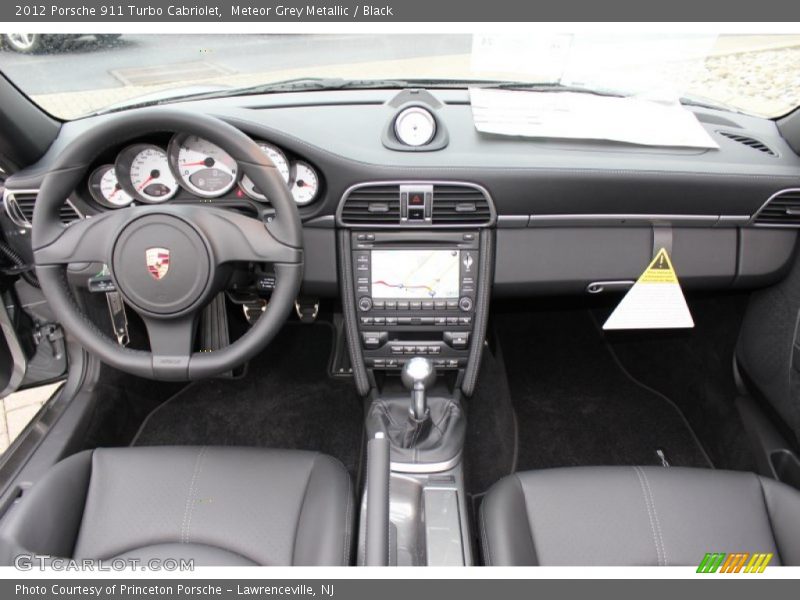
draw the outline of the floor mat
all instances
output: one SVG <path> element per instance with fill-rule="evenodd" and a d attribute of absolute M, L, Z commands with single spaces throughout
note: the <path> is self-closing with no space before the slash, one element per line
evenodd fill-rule
<path fill-rule="evenodd" d="M 657 451 L 661 451 L 673 466 L 711 467 L 711 463 L 682 414 L 668 398 L 637 382 L 628 375 L 606 343 L 588 311 L 541 310 L 534 313 L 501 315 L 496 321 L 518 425 L 518 470 L 584 465 L 601 465 L 662 464 Z"/>
<path fill-rule="evenodd" d="M 650 332 L 615 332 L 606 338 L 625 368 L 633 377 L 670 397 L 679 407 L 701 440 L 716 468 L 755 471 L 757 467 L 739 412 L 735 406 L 735 399 L 738 394 L 732 367 L 736 343 L 748 296 L 736 293 L 693 297 L 688 300 L 695 324 L 693 330 L 669 330 Z M 606 314 L 596 314 L 601 323 Z"/>
<path fill-rule="evenodd" d="M 174 396 L 149 415 L 134 441 L 133 445 L 236 445 L 291 449 L 316 450 L 338 458 L 355 477 L 359 467 L 364 421 L 362 403 L 351 381 L 331 378 L 327 370 L 333 343 L 333 329 L 327 324 L 304 325 L 286 324 L 264 352 L 250 362 L 247 372 L 242 378 L 234 380 L 212 380 L 193 383 Z"/>

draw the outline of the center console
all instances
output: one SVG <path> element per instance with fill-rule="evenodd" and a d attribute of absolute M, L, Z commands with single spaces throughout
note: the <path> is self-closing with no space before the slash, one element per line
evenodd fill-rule
<path fill-rule="evenodd" d="M 358 388 L 363 395 L 380 390 L 383 382 L 391 382 L 411 357 L 420 356 L 429 358 L 440 375 L 444 375 L 453 390 L 470 396 L 474 388 L 485 332 L 493 267 L 495 208 L 487 190 L 475 184 L 458 182 L 381 182 L 355 185 L 345 193 L 338 210 L 340 283 L 353 371 Z"/>
<path fill-rule="evenodd" d="M 397 564 L 420 565 L 470 564 L 471 558 L 462 462 L 467 422 L 461 400 L 474 391 L 486 332 L 493 263 L 495 211 L 487 190 L 474 184 L 450 182 L 385 182 L 356 185 L 345 193 L 337 213 L 340 281 L 347 338 L 355 384 L 368 401 L 365 431 L 372 442 L 380 441 L 389 451 L 389 520 L 393 533 L 392 552 Z M 368 499 L 363 500 L 362 515 L 366 520 Z M 370 514 L 378 510 L 373 502 Z"/>
<path fill-rule="evenodd" d="M 353 292 L 356 299 L 357 321 L 365 367 L 372 369 L 399 370 L 412 356 L 428 356 L 438 370 L 459 370 L 467 366 L 475 313 L 480 244 L 478 231 L 438 232 L 375 231 L 351 232 Z"/>

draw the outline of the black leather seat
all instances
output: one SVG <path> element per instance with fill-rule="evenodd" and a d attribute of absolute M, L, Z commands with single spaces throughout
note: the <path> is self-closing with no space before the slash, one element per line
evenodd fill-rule
<path fill-rule="evenodd" d="M 651 467 L 580 467 L 526 472 L 504 478 L 489 490 L 482 504 L 479 525 L 485 563 L 492 565 L 652 565 L 698 565 L 707 552 L 761 552 L 774 554 L 770 565 L 800 565 L 800 491 L 783 484 L 750 473 L 696 469 Z"/>
<path fill-rule="evenodd" d="M 5 519 L 0 534 L 0 559 L 8 565 L 16 555 L 24 553 L 70 558 L 110 559 L 116 557 L 194 559 L 196 565 L 349 565 L 353 509 L 350 477 L 339 461 L 315 452 L 213 447 L 144 447 L 88 450 L 61 461 L 20 499 Z"/>

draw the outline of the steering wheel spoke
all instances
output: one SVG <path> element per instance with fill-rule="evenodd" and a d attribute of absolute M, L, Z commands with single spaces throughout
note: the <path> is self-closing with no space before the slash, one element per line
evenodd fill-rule
<path fill-rule="evenodd" d="M 196 319 L 194 313 L 180 318 L 172 319 L 157 319 L 145 315 L 141 315 L 146 327 L 151 347 L 153 373 L 162 379 L 182 380 L 186 378 L 190 359 L 193 351 L 196 328 Z"/>
<path fill-rule="evenodd" d="M 193 216 L 193 220 L 205 233 L 213 249 L 215 261 L 219 265 L 232 262 L 264 262 L 286 264 L 298 264 L 302 262 L 302 250 L 281 242 L 273 236 L 262 221 L 230 211 L 205 209 L 198 209 Z"/>
<path fill-rule="evenodd" d="M 64 227 L 61 232 L 45 245 L 35 249 L 35 262 L 39 266 L 65 265 L 71 263 L 109 263 L 114 240 L 119 226 L 124 222 L 124 216 L 120 213 L 108 213 L 76 221 Z"/>

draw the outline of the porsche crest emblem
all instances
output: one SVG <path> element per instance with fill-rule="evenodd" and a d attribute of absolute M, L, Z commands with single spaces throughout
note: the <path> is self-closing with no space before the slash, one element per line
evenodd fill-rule
<path fill-rule="evenodd" d="M 170 260 L 170 251 L 165 248 L 155 247 L 146 249 L 146 262 L 147 268 L 152 277 L 158 281 L 164 278 L 167 274 L 169 270 Z"/>

